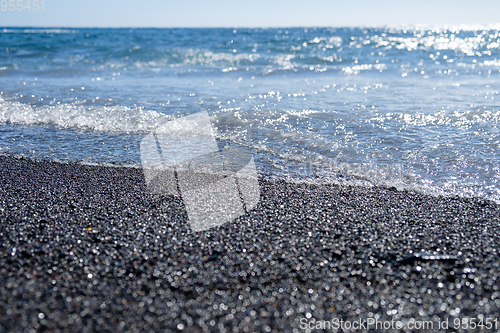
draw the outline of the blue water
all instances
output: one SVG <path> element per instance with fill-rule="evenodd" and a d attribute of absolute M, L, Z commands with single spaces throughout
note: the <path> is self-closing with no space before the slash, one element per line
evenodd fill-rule
<path fill-rule="evenodd" d="M 428 193 L 481 197 L 500 202 L 500 26 L 432 27 L 396 28 L 190 29 L 62 29 L 0 28 L 0 154 L 83 163 L 140 167 L 139 143 L 146 134 L 172 119 L 205 110 L 210 114 L 219 144 L 233 143 L 251 148 L 260 173 L 264 176 L 288 178 L 305 181 L 394 186 Z"/>

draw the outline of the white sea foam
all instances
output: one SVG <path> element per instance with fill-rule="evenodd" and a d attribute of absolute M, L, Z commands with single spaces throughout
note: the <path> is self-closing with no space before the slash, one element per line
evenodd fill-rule
<path fill-rule="evenodd" d="M 47 29 L 42 28 L 38 29 L 11 29 L 5 28 L 0 32 L 5 33 L 12 33 L 33 34 L 62 34 L 73 33 L 77 32 L 75 31 L 76 30 L 51 28 Z"/>
<path fill-rule="evenodd" d="M 123 106 L 99 106 L 87 107 L 78 103 L 68 103 L 49 106 L 34 106 L 18 102 L 11 102 L 0 99 L 0 123 L 6 123 L 28 125 L 50 125 L 62 128 L 66 128 L 107 132 L 140 133 L 150 132 L 160 125 L 165 123 L 171 119 L 167 116 L 154 111 L 148 111 L 140 108 L 134 109 Z"/>
<path fill-rule="evenodd" d="M 479 64 L 485 66 L 500 67 L 500 60 L 494 59 L 495 60 L 485 61 L 481 64 Z"/>
<path fill-rule="evenodd" d="M 347 74 L 357 74 L 361 71 L 372 70 L 374 70 L 382 71 L 388 67 L 384 64 L 358 64 L 360 65 L 349 66 L 342 68 L 342 71 Z"/>

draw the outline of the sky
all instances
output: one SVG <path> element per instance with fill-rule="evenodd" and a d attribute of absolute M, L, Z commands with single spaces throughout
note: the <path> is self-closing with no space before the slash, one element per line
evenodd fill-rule
<path fill-rule="evenodd" d="M 286 0 L 248 0 L 244 1 L 232 0 L 178 0 L 174 1 L 146 0 L 139 1 L 125 0 L 85 0 L 2 0 L 0 8 L 0 26 L 5 27 L 21 26 L 26 27 L 302 27 L 325 26 L 331 27 L 354 26 L 397 26 L 409 24 L 457 25 L 464 24 L 487 24 L 500 23 L 500 0 L 420 0 L 416 1 L 402 0 L 310 0 L 306 1 Z M 38 11 L 33 11 L 34 1 L 41 7 Z M 19 5 L 13 12 L 8 3 Z M 28 4 L 32 7 L 29 11 L 24 7 Z"/>

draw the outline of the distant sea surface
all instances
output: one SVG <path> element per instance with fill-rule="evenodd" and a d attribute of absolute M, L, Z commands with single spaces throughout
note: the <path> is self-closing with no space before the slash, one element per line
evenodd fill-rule
<path fill-rule="evenodd" d="M 141 167 L 140 142 L 144 136 L 170 120 L 202 111 L 208 111 L 219 145 L 232 144 L 251 148 L 260 175 L 310 182 L 392 186 L 426 193 L 478 197 L 500 201 L 500 26 L 422 27 L 413 26 L 397 28 L 186 29 L 68 29 L 0 28 L 0 154 L 46 160 L 116 166 Z"/>

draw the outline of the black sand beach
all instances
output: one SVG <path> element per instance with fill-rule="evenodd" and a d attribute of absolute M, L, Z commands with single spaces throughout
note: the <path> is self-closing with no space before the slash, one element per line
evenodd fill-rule
<path fill-rule="evenodd" d="M 312 319 L 353 321 L 374 318 L 380 321 L 433 321 L 432 331 L 439 331 L 438 322 L 448 319 L 450 331 L 474 331 L 453 329 L 453 319 L 462 317 L 496 319 L 500 328 L 500 206 L 492 202 L 473 199 L 434 197 L 388 188 L 293 184 L 277 181 L 260 180 L 261 199 L 254 211 L 229 223 L 205 232 L 191 233 L 182 201 L 178 198 L 147 194 L 143 173 L 139 169 L 86 166 L 0 157 L 0 332 L 72 332 L 161 331 L 282 332 L 301 331 Z M 368 328 L 356 331 L 382 331 Z M 412 331 L 390 329 L 386 331 Z"/>

